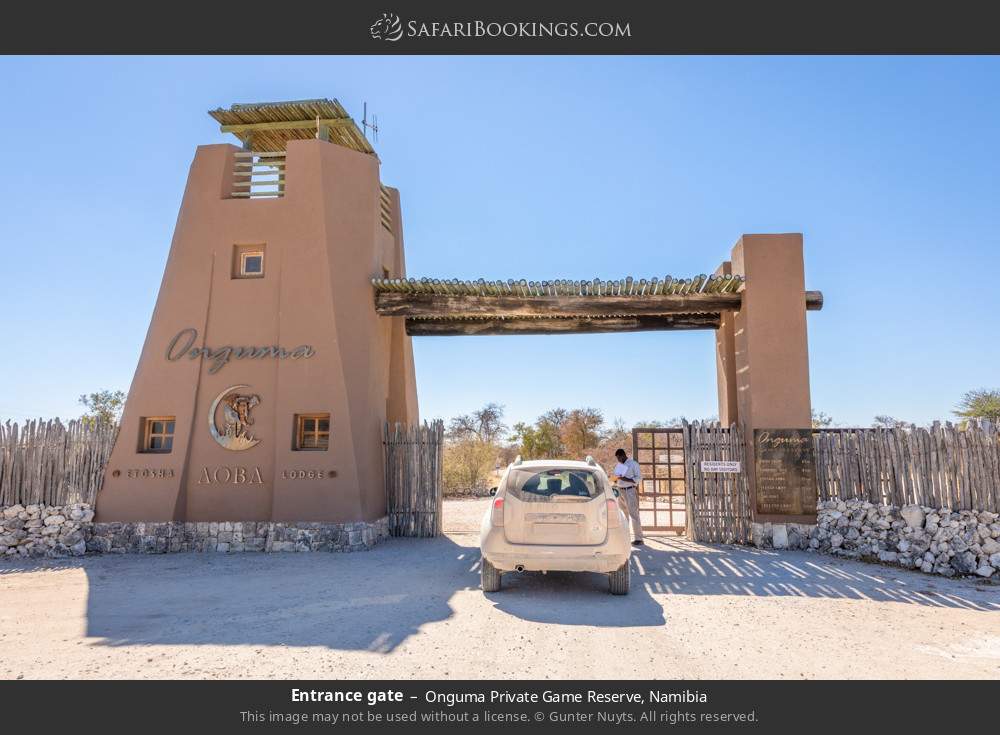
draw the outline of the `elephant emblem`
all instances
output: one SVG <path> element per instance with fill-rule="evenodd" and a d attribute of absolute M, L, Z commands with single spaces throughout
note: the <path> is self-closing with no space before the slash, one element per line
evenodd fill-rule
<path fill-rule="evenodd" d="M 210 433 L 215 441 L 225 448 L 234 451 L 246 450 L 258 444 L 259 440 L 250 434 L 248 429 L 255 423 L 251 411 L 261 402 L 260 395 L 237 393 L 237 391 L 251 387 L 247 385 L 235 385 L 226 389 L 215 398 L 210 409 L 208 419 Z M 221 404 L 223 415 L 223 426 L 221 432 L 217 423 L 217 413 Z"/>
<path fill-rule="evenodd" d="M 247 427 L 253 424 L 254 420 L 250 413 L 252 409 L 260 403 L 260 397 L 256 395 L 249 395 L 234 394 L 225 396 L 223 404 L 223 411 L 226 436 L 234 436 L 241 437 L 246 436 Z"/>

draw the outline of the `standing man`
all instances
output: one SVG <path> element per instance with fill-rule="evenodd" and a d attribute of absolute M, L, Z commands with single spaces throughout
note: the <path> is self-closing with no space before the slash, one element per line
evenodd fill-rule
<path fill-rule="evenodd" d="M 628 457 L 624 449 L 620 448 L 614 454 L 619 463 L 614 467 L 615 484 L 620 494 L 624 496 L 630 517 L 633 537 L 633 545 L 644 545 L 640 518 L 639 514 L 638 487 L 642 479 L 639 463 Z"/>

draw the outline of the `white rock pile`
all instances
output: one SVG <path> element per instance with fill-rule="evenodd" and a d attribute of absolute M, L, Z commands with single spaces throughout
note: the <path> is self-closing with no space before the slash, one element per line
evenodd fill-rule
<path fill-rule="evenodd" d="M 76 503 L 61 506 L 29 505 L 15 505 L 3 508 L 0 523 L 0 555 L 11 556 L 82 556 L 86 551 L 86 532 L 95 514 L 90 504 Z"/>
<path fill-rule="evenodd" d="M 809 532 L 808 547 L 822 552 L 844 557 L 875 561 L 947 576 L 972 576 L 1000 578 L 1000 524 L 997 513 L 967 510 L 957 511 L 914 505 L 900 507 L 877 505 L 867 501 L 854 499 L 845 501 L 821 501 L 818 505 L 817 525 Z"/>

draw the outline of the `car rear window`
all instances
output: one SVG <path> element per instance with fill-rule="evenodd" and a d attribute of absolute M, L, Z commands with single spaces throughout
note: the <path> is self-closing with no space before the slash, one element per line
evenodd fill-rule
<path fill-rule="evenodd" d="M 560 501 L 576 499 L 587 500 L 598 496 L 601 492 L 597 476 L 594 472 L 582 469 L 522 469 L 514 468 L 509 472 L 507 482 L 507 492 L 520 500 L 530 502 L 543 502 Z"/>

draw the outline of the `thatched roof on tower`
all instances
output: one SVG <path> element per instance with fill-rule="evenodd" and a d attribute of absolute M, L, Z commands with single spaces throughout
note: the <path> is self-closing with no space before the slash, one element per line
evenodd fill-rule
<path fill-rule="evenodd" d="M 284 151 L 289 140 L 321 138 L 356 151 L 374 155 L 374 150 L 353 120 L 337 100 L 321 99 L 295 101 L 237 104 L 208 112 L 220 124 L 222 132 L 232 133 L 247 147 L 257 151 Z"/>

